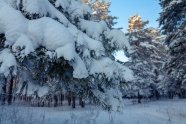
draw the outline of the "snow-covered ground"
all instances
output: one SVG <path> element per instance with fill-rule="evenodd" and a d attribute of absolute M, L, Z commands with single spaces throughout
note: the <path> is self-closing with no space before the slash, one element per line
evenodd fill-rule
<path fill-rule="evenodd" d="M 45 107 L 39 107 L 18 106 L 14 105 L 10 106 L 0 106 L 0 124 L 186 124 L 186 100 L 179 100 L 167 100 L 153 101 L 149 102 L 147 101 L 140 104 L 134 103 L 130 100 L 124 100 L 125 106 L 122 113 L 112 113 L 110 114 L 102 110 L 100 107 L 92 105 L 88 105 L 83 108 L 77 105 L 75 109 L 73 109 L 69 106 L 64 106 L 53 108 L 54 107 L 49 108 Z"/>

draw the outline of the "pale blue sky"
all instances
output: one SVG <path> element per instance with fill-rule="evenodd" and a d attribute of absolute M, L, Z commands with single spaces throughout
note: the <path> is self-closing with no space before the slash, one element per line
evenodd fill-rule
<path fill-rule="evenodd" d="M 118 28 L 123 27 L 123 32 L 126 32 L 128 27 L 128 19 L 133 15 L 136 13 L 137 13 L 141 16 L 143 21 L 149 20 L 149 25 L 148 23 L 147 27 L 153 26 L 151 27 L 155 27 L 155 28 L 159 26 L 158 22 L 156 21 L 159 17 L 159 13 L 161 12 L 161 8 L 159 4 L 159 0 L 107 0 L 105 1 L 110 1 L 112 2 L 109 10 L 111 11 L 110 14 L 111 15 L 118 17 L 119 18 L 115 21 L 118 22 L 115 26 L 115 28 Z M 124 56 L 123 52 L 118 52 L 116 56 L 117 59 L 124 61 L 128 59 Z"/>
<path fill-rule="evenodd" d="M 123 27 L 123 30 L 125 33 L 128 27 L 128 19 L 133 15 L 136 13 L 137 13 L 141 16 L 143 20 L 149 20 L 149 24 L 146 26 L 158 27 L 159 25 L 157 21 L 156 21 L 158 18 L 161 11 L 160 5 L 158 4 L 159 2 L 159 0 L 107 0 L 105 1 L 110 1 L 112 2 L 109 10 L 112 12 L 109 14 L 117 17 L 119 18 L 115 21 L 119 23 L 114 27 Z"/>

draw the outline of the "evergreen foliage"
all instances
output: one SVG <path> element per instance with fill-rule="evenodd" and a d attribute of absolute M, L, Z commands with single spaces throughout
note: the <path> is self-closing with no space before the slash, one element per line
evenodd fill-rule
<path fill-rule="evenodd" d="M 160 83 L 161 79 L 159 80 L 160 77 L 164 77 L 165 75 L 164 70 L 162 69 L 165 63 L 167 57 L 167 49 L 164 45 L 164 37 L 159 34 L 159 30 L 152 27 L 146 28 L 144 30 L 144 24 L 145 26 L 146 22 L 141 21 L 141 17 L 138 15 L 134 15 L 133 17 L 128 20 L 130 20 L 129 25 L 129 31 L 127 34 L 131 46 L 131 50 L 129 54 L 130 60 L 124 64 L 127 64 L 132 71 L 133 69 L 135 80 L 132 81 L 128 88 L 124 93 L 126 97 L 138 97 L 142 96 L 147 98 L 148 97 L 159 97 L 159 93 L 163 93 L 162 92 L 159 88 L 162 82 Z M 135 24 L 138 22 L 139 20 L 139 24 Z M 130 22 L 134 22 L 134 24 L 132 23 Z"/>
<path fill-rule="evenodd" d="M 160 14 L 159 23 L 162 27 L 162 33 L 167 35 L 166 39 L 166 44 L 167 44 L 169 48 L 169 52 L 171 56 L 167 62 L 165 67 L 167 71 L 168 75 L 171 79 L 172 81 L 168 84 L 167 84 L 169 87 L 167 92 L 171 92 L 171 94 L 179 94 L 180 97 L 186 97 L 186 49 L 186 27 L 185 29 L 186 23 L 186 1 L 184 0 L 178 0 L 180 1 L 174 0 L 160 0 L 160 4 L 162 8 L 162 12 Z"/>
<path fill-rule="evenodd" d="M 93 13 L 92 14 L 94 19 L 98 21 L 103 20 L 107 23 L 109 28 L 111 28 L 118 22 L 114 22 L 115 19 L 117 19 L 117 17 L 109 15 L 109 8 L 111 4 L 111 2 L 105 2 L 105 0 L 82 0 L 89 5 L 93 10 Z"/>
<path fill-rule="evenodd" d="M 133 15 L 135 16 L 131 16 L 129 20 L 128 19 L 129 25 L 128 31 L 130 32 L 132 30 L 136 30 L 134 29 L 138 30 L 143 29 L 146 24 L 148 24 L 148 21 L 142 21 L 142 18 L 137 14 Z"/>
<path fill-rule="evenodd" d="M 109 111 L 118 111 L 122 106 L 121 99 L 121 95 L 118 89 L 120 81 L 127 81 L 133 79 L 131 70 L 124 66 L 114 61 L 112 53 L 117 50 L 123 49 L 126 50 L 130 50 L 130 46 L 124 34 L 118 30 L 110 30 L 109 28 L 103 20 L 95 21 L 91 14 L 92 12 L 89 6 L 80 0 L 7 0 L 0 0 L 0 27 L 1 41 L 5 42 L 1 49 L 0 58 L 1 65 L 0 69 L 0 73 L 3 74 L 5 79 L 11 78 L 15 76 L 19 78 L 13 78 L 17 81 L 16 90 L 13 94 L 28 96 L 30 96 L 32 100 L 37 99 L 40 105 L 45 101 L 53 98 L 55 102 L 55 106 L 57 106 L 57 94 L 62 94 L 67 93 L 71 94 L 73 109 L 75 106 L 75 96 L 84 100 L 92 97 L 96 103 L 98 103 L 103 106 L 103 108 Z"/>

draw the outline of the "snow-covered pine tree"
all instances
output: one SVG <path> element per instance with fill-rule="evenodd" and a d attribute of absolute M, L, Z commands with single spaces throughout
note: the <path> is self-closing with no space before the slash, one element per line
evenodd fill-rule
<path fill-rule="evenodd" d="M 117 17 L 109 15 L 109 8 L 111 4 L 111 2 L 105 2 L 105 0 L 82 0 L 89 5 L 92 9 L 93 10 L 92 14 L 94 19 L 98 21 L 104 20 L 107 24 L 109 28 L 111 28 L 118 22 L 113 21 L 116 19 L 117 19 Z"/>
<path fill-rule="evenodd" d="M 156 47 L 158 51 L 154 53 L 154 56 L 152 56 L 151 60 L 156 68 L 158 68 L 155 70 L 156 78 L 155 82 L 156 84 L 156 89 L 158 93 L 157 95 L 159 95 L 163 97 L 166 97 L 168 93 L 167 90 L 167 88 L 170 86 L 168 85 L 171 81 L 170 77 L 167 75 L 166 71 L 165 67 L 164 69 L 167 59 L 171 56 L 168 53 L 168 48 L 166 44 L 165 46 L 165 36 L 161 34 L 158 28 L 148 27 L 150 28 L 146 28 L 145 31 L 146 32 L 151 36 L 152 40 L 152 45 L 154 45 Z M 155 93 L 154 93 L 155 95 L 157 94 Z"/>
<path fill-rule="evenodd" d="M 151 90 L 154 90 L 149 86 L 154 85 L 156 76 L 154 72 L 156 68 L 154 67 L 153 63 L 150 58 L 150 56 L 154 54 L 154 45 L 151 45 L 152 41 L 151 37 L 143 30 L 134 30 L 136 31 L 132 31 L 128 34 L 130 43 L 131 43 L 131 51 L 129 55 L 130 56 L 130 60 L 124 64 L 127 64 L 132 71 L 133 69 L 135 79 L 132 83 L 131 81 L 131 86 L 127 92 L 126 92 L 127 94 L 126 95 L 130 97 L 137 97 L 138 95 L 139 94 L 145 96 L 143 97 L 147 97 L 151 95 Z"/>
<path fill-rule="evenodd" d="M 57 98 L 56 95 L 65 92 L 71 92 L 78 97 L 83 97 L 83 99 L 91 96 L 101 104 L 104 109 L 112 111 L 113 110 L 118 111 L 122 105 L 118 86 L 120 81 L 128 81 L 133 79 L 132 71 L 126 67 L 114 61 L 112 54 L 113 51 L 122 49 L 129 50 L 130 46 L 124 34 L 119 30 L 110 30 L 105 22 L 101 20 L 95 22 L 91 15 L 92 12 L 89 6 L 80 0 L 0 0 L 0 33 L 4 40 L 4 45 L 1 50 L 0 55 L 0 60 L 1 64 L 0 69 L 0 73 L 4 75 L 6 80 L 11 74 L 13 77 L 18 76 L 17 87 L 17 93 L 27 96 L 32 96 L 31 99 L 35 98 L 42 103 L 47 100 L 50 102 L 49 98 Z"/>
<path fill-rule="evenodd" d="M 158 97 L 159 93 L 157 92 L 157 88 L 158 78 L 161 73 L 162 76 L 161 69 L 165 63 L 166 55 L 165 50 L 166 50 L 163 44 L 163 37 L 159 35 L 158 30 L 151 27 L 149 28 L 143 29 L 145 22 L 141 20 L 141 18 L 139 15 L 140 19 L 139 24 L 135 23 L 136 26 L 130 26 L 134 24 L 130 24 L 134 22 L 135 22 L 136 18 L 135 19 L 133 15 L 130 20 L 129 31 L 127 34 L 130 42 L 131 47 L 131 51 L 129 54 L 130 59 L 129 62 L 126 62 L 127 66 L 132 70 L 133 70 L 135 79 L 131 83 L 131 85 L 128 90 L 124 94 L 129 97 L 136 97 L 140 95 L 141 97 L 141 95 L 145 97 L 156 96 Z M 143 24 L 142 26 L 138 26 L 136 25 L 140 25 Z"/>
<path fill-rule="evenodd" d="M 167 72 L 170 77 L 172 81 L 168 83 L 168 89 L 167 89 L 171 97 L 171 94 L 178 94 L 182 99 L 182 97 L 186 97 L 186 27 L 185 29 L 186 23 L 186 1 L 184 0 L 178 0 L 180 1 L 174 0 L 160 0 L 160 4 L 162 8 L 162 12 L 160 14 L 159 23 L 162 27 L 162 33 L 166 34 L 167 35 L 166 40 L 166 44 L 167 44 L 169 48 L 169 52 L 171 56 L 166 65 Z"/>

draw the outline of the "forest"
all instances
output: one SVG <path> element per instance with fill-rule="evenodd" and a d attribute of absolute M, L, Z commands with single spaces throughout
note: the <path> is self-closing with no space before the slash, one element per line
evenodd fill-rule
<path fill-rule="evenodd" d="M 32 124 L 36 123 L 49 124 L 108 124 L 165 124 L 185 124 L 186 120 L 186 16 L 186 0 L 158 0 L 159 4 L 162 10 L 157 20 L 160 27 L 154 27 L 148 26 L 149 21 L 144 19 L 139 13 L 133 14 L 128 20 L 128 30 L 125 32 L 120 28 L 115 27 L 118 18 L 110 13 L 110 6 L 117 1 L 93 0 L 0 0 L 0 124 Z M 128 59 L 127 61 L 118 60 L 115 55 L 118 51 L 122 51 Z M 152 117 L 145 117 L 150 114 Z M 102 120 L 101 118 L 108 118 Z"/>

